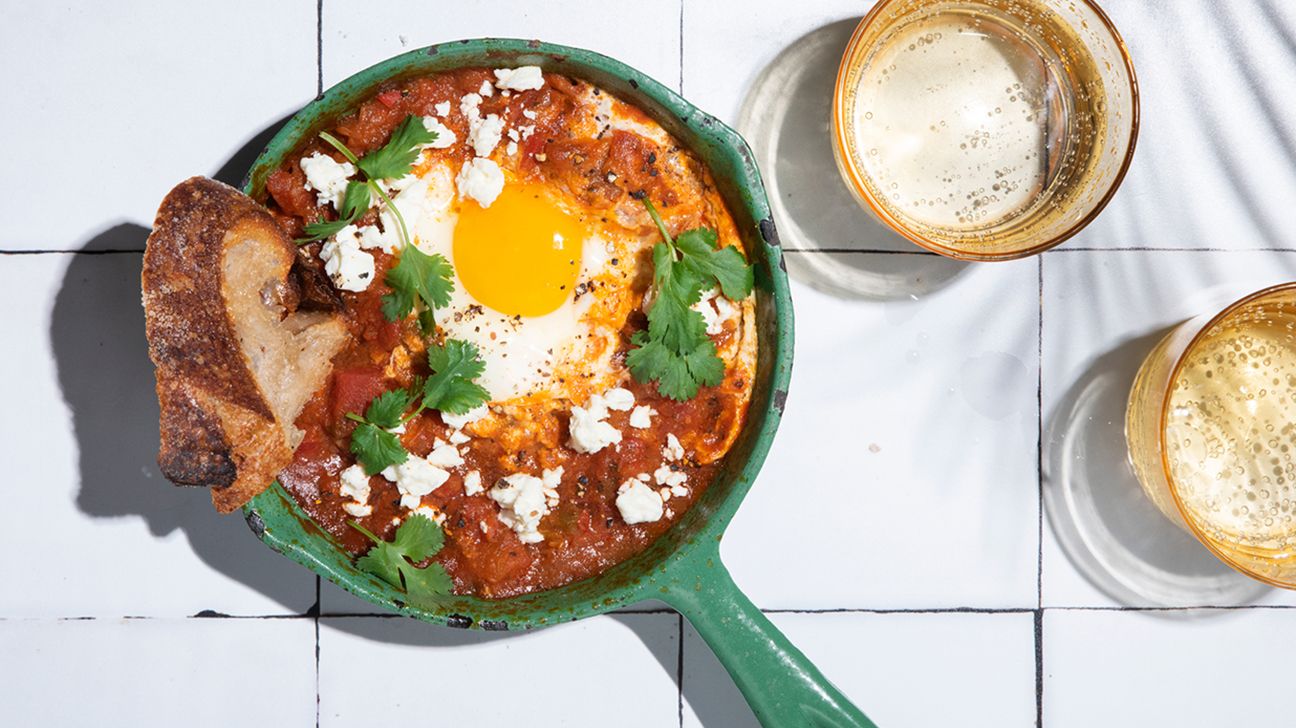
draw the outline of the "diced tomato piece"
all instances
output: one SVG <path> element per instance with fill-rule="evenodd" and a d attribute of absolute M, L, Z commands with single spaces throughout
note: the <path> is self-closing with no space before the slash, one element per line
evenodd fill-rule
<path fill-rule="evenodd" d="M 358 367 L 338 370 L 334 373 L 331 394 L 330 407 L 334 421 L 339 421 L 349 412 L 362 414 L 372 399 L 388 389 L 387 383 L 381 369 L 377 367 Z"/>
<path fill-rule="evenodd" d="M 378 94 L 376 98 L 381 103 L 389 108 L 394 108 L 399 102 L 402 96 L 400 91 L 396 89 L 389 89 Z"/>

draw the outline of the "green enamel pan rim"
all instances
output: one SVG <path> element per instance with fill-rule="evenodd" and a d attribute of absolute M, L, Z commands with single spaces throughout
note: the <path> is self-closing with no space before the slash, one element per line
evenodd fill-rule
<path fill-rule="evenodd" d="M 245 192 L 260 200 L 267 176 L 320 131 L 373 94 L 385 82 L 466 67 L 507 67 L 531 65 L 591 82 L 644 110 L 707 164 L 736 221 L 756 273 L 758 363 L 753 395 L 745 427 L 714 481 L 683 519 L 643 552 L 597 576 L 556 589 L 499 600 L 454 595 L 432 610 L 405 604 L 401 591 L 355 568 L 350 557 L 300 509 L 277 482 L 245 506 L 244 514 L 255 535 L 275 550 L 366 601 L 418 619 L 455 627 L 494 630 L 532 629 L 599 614 L 651 598 L 679 602 L 669 595 L 710 591 L 709 582 L 729 582 L 718 560 L 718 542 L 762 465 L 783 413 L 793 356 L 793 313 L 785 267 L 762 180 L 749 148 L 740 135 L 651 78 L 615 60 L 587 50 L 517 39 L 476 39 L 439 44 L 406 53 L 370 67 L 338 83 L 291 118 L 256 159 L 245 184 Z"/>

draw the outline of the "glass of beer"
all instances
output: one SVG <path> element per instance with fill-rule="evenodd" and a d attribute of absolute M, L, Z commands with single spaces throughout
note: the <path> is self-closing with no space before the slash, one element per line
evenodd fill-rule
<path fill-rule="evenodd" d="M 1117 189 L 1132 157 L 1139 122 L 1138 87 L 1128 50 L 1105 14 L 1090 0 L 881 0 L 858 26 L 842 58 L 833 95 L 832 134 L 836 160 L 849 188 L 866 208 L 887 225 L 916 244 L 943 255 L 968 260 L 1006 260 L 1035 254 L 1063 242 L 1095 218 Z"/>
<path fill-rule="evenodd" d="M 1176 327 L 1154 348 L 1141 367 L 1132 386 L 1125 425 L 1131 463 L 1144 490 L 1162 513 L 1191 533 L 1219 558 L 1242 573 L 1276 586 L 1296 589 L 1296 283 L 1287 283 L 1250 294 L 1219 313 L 1199 316 Z"/>

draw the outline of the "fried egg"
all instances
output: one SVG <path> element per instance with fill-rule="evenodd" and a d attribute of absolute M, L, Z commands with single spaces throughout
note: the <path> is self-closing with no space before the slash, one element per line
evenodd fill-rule
<path fill-rule="evenodd" d="M 454 289 L 449 306 L 436 310 L 436 321 L 446 336 L 476 343 L 486 367 L 479 381 L 496 403 L 539 398 L 564 398 L 583 401 L 588 392 L 608 388 L 617 377 L 611 364 L 622 322 L 636 303 L 624 282 L 632 255 L 644 243 L 607 226 L 594 224 L 568 208 L 544 186 L 508 178 L 499 196 L 487 207 L 456 194 L 454 163 L 442 160 L 421 165 L 395 198 L 415 245 L 425 253 L 443 255 L 454 268 Z M 397 223 L 383 215 L 384 230 Z"/>

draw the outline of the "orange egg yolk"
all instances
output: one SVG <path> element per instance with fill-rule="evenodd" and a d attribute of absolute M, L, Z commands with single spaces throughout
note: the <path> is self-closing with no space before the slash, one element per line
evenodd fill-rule
<path fill-rule="evenodd" d="M 483 208 L 474 201 L 467 201 L 461 206 L 453 238 L 453 254 L 456 273 L 468 293 L 484 305 L 507 315 L 540 316 L 556 310 L 572 294 L 581 266 L 583 242 L 587 232 L 582 222 L 553 204 L 542 187 L 524 185 L 507 185 L 489 208 Z"/>

